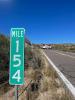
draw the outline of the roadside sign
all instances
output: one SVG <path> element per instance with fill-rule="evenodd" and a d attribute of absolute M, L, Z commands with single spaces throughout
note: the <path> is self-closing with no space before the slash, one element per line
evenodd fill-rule
<path fill-rule="evenodd" d="M 13 28 L 11 29 L 10 38 L 10 67 L 9 80 L 9 84 L 12 85 L 20 85 L 24 84 L 24 37 L 25 29 L 23 28 Z"/>

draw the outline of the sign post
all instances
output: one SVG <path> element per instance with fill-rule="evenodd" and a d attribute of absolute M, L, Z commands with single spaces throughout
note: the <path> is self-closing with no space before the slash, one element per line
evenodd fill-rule
<path fill-rule="evenodd" d="M 13 28 L 11 29 L 10 40 L 10 67 L 9 82 L 10 85 L 21 85 L 24 84 L 24 37 L 25 29 L 23 28 Z M 17 89 L 19 88 L 16 86 L 16 90 Z M 17 98 L 16 100 L 18 100 Z"/>
<path fill-rule="evenodd" d="M 18 100 L 18 85 L 15 85 L 15 100 Z"/>

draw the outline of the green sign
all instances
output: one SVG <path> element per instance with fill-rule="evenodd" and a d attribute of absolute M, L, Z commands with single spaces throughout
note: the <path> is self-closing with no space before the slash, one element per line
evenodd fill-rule
<path fill-rule="evenodd" d="M 9 81 L 10 85 L 20 85 L 24 84 L 24 44 L 25 46 L 24 41 L 24 37 L 25 29 L 23 28 L 12 28 L 11 30 L 10 39 L 11 37 L 10 42 L 10 68 Z"/>

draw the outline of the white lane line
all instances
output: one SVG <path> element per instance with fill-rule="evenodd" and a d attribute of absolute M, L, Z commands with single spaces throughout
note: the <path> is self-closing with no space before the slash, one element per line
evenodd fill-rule
<path fill-rule="evenodd" d="M 75 58 L 74 56 L 72 56 L 65 54 L 54 51 L 56 53 L 61 55 L 70 57 L 71 58 Z"/>
<path fill-rule="evenodd" d="M 63 74 L 56 66 L 51 60 L 45 53 L 44 51 L 43 53 L 44 55 L 52 66 L 55 70 L 59 76 L 65 84 L 74 97 L 75 97 L 75 88 L 71 83 Z"/>

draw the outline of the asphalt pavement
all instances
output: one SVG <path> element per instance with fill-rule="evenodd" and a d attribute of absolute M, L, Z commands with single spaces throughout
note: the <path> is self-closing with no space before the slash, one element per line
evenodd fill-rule
<path fill-rule="evenodd" d="M 52 61 L 56 66 L 57 68 L 58 66 L 58 68 L 64 75 L 71 83 L 73 85 L 74 85 L 75 88 L 75 53 L 64 52 L 55 50 L 45 49 L 44 51 L 46 54 Z"/>

